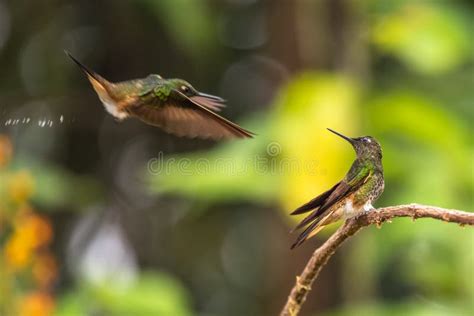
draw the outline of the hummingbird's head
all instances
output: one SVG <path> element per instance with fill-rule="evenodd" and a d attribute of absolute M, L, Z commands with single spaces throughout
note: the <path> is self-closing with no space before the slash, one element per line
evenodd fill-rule
<path fill-rule="evenodd" d="M 382 150 L 380 145 L 376 139 L 370 136 L 364 136 L 355 138 L 351 138 L 341 134 L 333 130 L 328 128 L 329 131 L 339 136 L 349 142 L 353 147 L 356 152 L 358 158 L 362 158 L 381 159 L 382 157 Z"/>
<path fill-rule="evenodd" d="M 171 84 L 174 90 L 181 92 L 183 94 L 188 97 L 192 97 L 198 95 L 199 93 L 191 84 L 184 80 L 180 79 L 168 79 Z"/>
<path fill-rule="evenodd" d="M 212 95 L 200 92 L 194 88 L 191 84 L 184 80 L 180 79 L 171 79 L 169 80 L 174 90 L 180 93 L 193 101 L 203 105 L 211 108 L 215 110 L 215 107 L 219 108 L 221 104 L 225 102 L 225 100 L 217 96 Z"/>

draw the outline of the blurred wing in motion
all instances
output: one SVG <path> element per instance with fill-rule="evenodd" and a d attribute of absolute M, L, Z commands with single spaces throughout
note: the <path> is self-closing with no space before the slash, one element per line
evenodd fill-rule
<path fill-rule="evenodd" d="M 190 96 L 191 101 L 192 101 L 210 110 L 219 112 L 224 106 L 225 108 L 225 103 L 224 105 L 225 100 L 217 97 L 208 95 L 201 93 L 199 95 L 191 97 Z"/>
<path fill-rule="evenodd" d="M 180 92 L 176 91 L 185 101 L 175 101 L 171 98 L 167 101 L 165 105 L 157 105 L 146 103 L 138 105 L 130 109 L 130 113 L 146 123 L 159 127 L 170 133 L 180 136 L 215 139 L 244 138 L 252 138 L 254 134 L 247 130 L 213 112 L 212 109 L 216 109 L 222 107 L 223 103 L 209 99 L 205 102 L 202 101 L 206 97 L 200 96 L 189 98 Z M 204 104 L 199 104 L 200 100 Z"/>

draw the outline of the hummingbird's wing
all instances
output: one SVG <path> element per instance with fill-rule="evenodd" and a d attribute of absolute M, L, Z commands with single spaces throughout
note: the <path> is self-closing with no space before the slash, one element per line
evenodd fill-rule
<path fill-rule="evenodd" d="M 302 244 L 307 239 L 315 235 L 320 230 L 321 226 L 327 225 L 326 221 L 337 209 L 331 207 L 359 189 L 361 185 L 365 183 L 369 178 L 372 170 L 358 160 L 356 160 L 351 167 L 345 179 L 340 182 L 331 189 L 318 197 L 325 195 L 326 197 L 324 200 L 318 201 L 319 205 L 312 213 L 305 218 L 296 226 L 294 230 L 299 229 L 311 223 L 298 237 L 294 244 L 290 247 L 292 249 Z M 318 200 L 317 196 L 314 200 Z"/>
<path fill-rule="evenodd" d="M 308 212 L 315 209 L 320 207 L 327 199 L 331 194 L 338 186 L 341 183 L 339 182 L 330 189 L 327 191 L 321 194 L 310 201 L 306 203 L 299 207 L 290 214 L 291 215 L 296 215 Z"/>
<path fill-rule="evenodd" d="M 254 134 L 232 122 L 213 112 L 210 108 L 218 106 L 214 104 L 209 103 L 201 105 L 195 97 L 190 98 L 178 91 L 174 91 L 183 98 L 179 101 L 171 98 L 163 105 L 156 105 L 151 102 L 146 102 L 133 107 L 129 109 L 130 113 L 148 124 L 160 127 L 166 131 L 180 136 L 216 139 L 227 138 L 252 138 Z"/>

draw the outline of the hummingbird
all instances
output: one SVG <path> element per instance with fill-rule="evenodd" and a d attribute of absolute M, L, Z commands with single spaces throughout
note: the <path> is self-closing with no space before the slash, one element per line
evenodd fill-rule
<path fill-rule="evenodd" d="M 354 217 L 363 212 L 374 210 L 372 203 L 377 200 L 384 190 L 384 181 L 382 161 L 382 150 L 380 145 L 376 139 L 370 136 L 366 136 L 354 138 L 347 137 L 333 130 L 328 128 L 329 131 L 341 137 L 347 141 L 353 146 L 357 157 L 343 180 L 337 183 L 330 189 L 293 211 L 291 215 L 303 214 L 312 211 L 309 215 L 300 222 L 293 230 L 293 231 L 306 227 L 290 248 L 293 249 L 315 235 L 328 224 L 335 222 L 339 220 Z"/>
<path fill-rule="evenodd" d="M 84 72 L 105 108 L 116 120 L 121 121 L 129 117 L 135 117 L 148 124 L 162 128 L 166 132 L 180 136 L 209 139 L 234 138 L 252 138 L 255 134 L 217 114 L 225 105 L 225 100 L 219 97 L 197 91 L 191 84 L 181 79 L 165 79 L 157 74 L 151 74 L 144 78 L 113 83 L 91 70 L 80 62 L 67 51 L 65 52 Z"/>

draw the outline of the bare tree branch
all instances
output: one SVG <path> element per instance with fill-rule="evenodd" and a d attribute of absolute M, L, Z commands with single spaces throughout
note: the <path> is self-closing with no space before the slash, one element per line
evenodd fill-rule
<path fill-rule="evenodd" d="M 396 217 L 410 217 L 414 220 L 418 218 L 432 218 L 448 222 L 457 223 L 462 226 L 467 225 L 474 225 L 474 213 L 445 209 L 437 207 L 414 204 L 406 205 L 392 206 L 378 209 L 375 211 L 364 213 L 356 217 L 347 220 L 323 245 L 316 249 L 307 264 L 301 275 L 296 277 L 296 282 L 280 315 L 281 316 L 294 316 L 298 314 L 311 288 L 312 284 L 317 277 L 321 270 L 331 257 L 346 239 L 352 236 L 362 228 L 373 224 L 380 225 L 384 222 Z"/>

